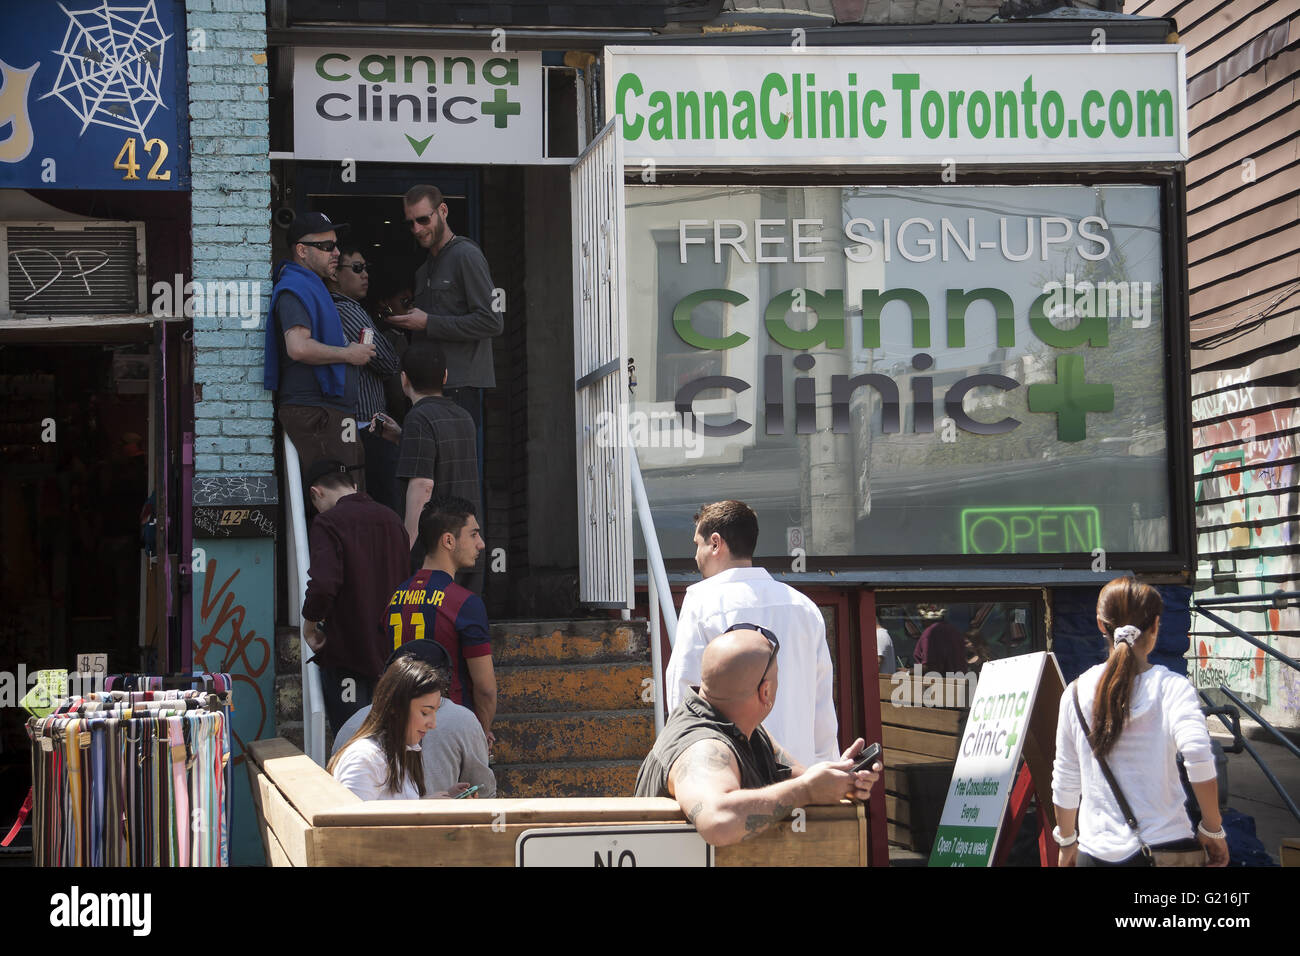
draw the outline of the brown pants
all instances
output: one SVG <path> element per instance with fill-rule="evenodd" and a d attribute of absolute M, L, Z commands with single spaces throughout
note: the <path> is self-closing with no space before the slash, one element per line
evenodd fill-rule
<path fill-rule="evenodd" d="M 281 405 L 278 412 L 278 419 L 297 449 L 300 457 L 300 467 L 304 480 L 311 465 L 320 459 L 335 459 L 347 464 L 359 491 L 365 491 L 364 452 L 359 430 L 363 423 L 355 423 L 355 416 L 330 408 L 314 406 Z"/>

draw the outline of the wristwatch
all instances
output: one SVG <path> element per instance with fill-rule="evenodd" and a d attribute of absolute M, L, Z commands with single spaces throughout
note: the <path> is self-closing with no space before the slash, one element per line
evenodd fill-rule
<path fill-rule="evenodd" d="M 1077 830 L 1067 838 L 1062 836 L 1059 825 L 1052 830 L 1052 836 L 1055 841 L 1061 847 L 1067 847 L 1075 844 L 1078 840 L 1078 834 Z"/>

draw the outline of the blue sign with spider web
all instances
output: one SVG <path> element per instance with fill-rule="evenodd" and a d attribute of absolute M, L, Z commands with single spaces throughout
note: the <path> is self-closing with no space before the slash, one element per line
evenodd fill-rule
<path fill-rule="evenodd" d="M 186 72 L 186 36 L 183 0 L 25 0 L 0 4 L 0 187 L 32 189 L 188 189 L 190 185 Z"/>

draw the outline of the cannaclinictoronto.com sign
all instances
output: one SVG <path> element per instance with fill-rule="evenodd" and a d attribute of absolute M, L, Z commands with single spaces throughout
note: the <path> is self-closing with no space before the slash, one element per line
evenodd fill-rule
<path fill-rule="evenodd" d="M 540 53 L 475 53 L 463 51 L 377 50 L 298 48 L 294 55 L 294 152 L 297 159 L 375 161 L 409 163 L 537 163 L 543 160 L 543 73 Z"/>
<path fill-rule="evenodd" d="M 1186 161 L 1187 155 L 1184 52 L 1181 46 L 1107 46 L 1103 38 L 1085 47 L 728 48 L 607 47 L 606 115 L 620 117 L 628 164 L 652 161 L 666 166 L 799 164 L 1024 163 Z"/>

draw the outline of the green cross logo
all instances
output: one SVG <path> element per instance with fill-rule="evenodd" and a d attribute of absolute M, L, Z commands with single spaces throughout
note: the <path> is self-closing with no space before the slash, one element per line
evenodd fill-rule
<path fill-rule="evenodd" d="M 517 115 L 521 113 L 521 105 L 510 101 L 505 90 L 498 87 L 492 101 L 485 101 L 480 104 L 481 113 L 494 116 L 494 127 L 499 129 L 507 127 L 509 115 Z"/>
<path fill-rule="evenodd" d="M 1056 366 L 1057 384 L 1033 384 L 1028 387 L 1028 407 L 1031 412 L 1053 412 L 1057 414 L 1057 427 L 1058 439 L 1065 442 L 1076 442 L 1086 439 L 1086 412 L 1112 412 L 1114 405 L 1113 387 L 1108 384 L 1088 384 L 1085 380 L 1085 360 L 1081 355 L 1058 355 Z"/>

